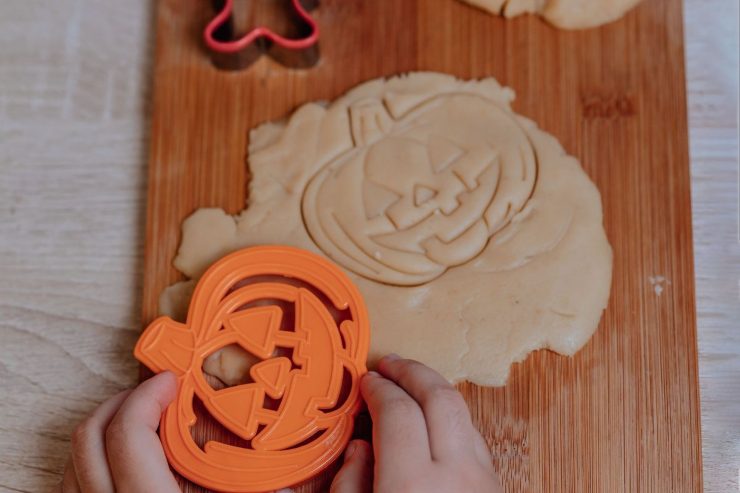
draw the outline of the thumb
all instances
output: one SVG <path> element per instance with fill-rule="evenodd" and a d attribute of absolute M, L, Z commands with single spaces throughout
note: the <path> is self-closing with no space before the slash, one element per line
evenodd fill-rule
<path fill-rule="evenodd" d="M 172 372 L 163 372 L 142 383 L 128 395 L 108 427 L 106 434 L 106 453 L 117 492 L 125 492 L 180 492 L 178 485 L 169 468 L 157 431 L 162 414 L 177 394 L 177 379 Z"/>
<path fill-rule="evenodd" d="M 373 458 L 371 446 L 367 441 L 361 440 L 353 440 L 349 444 L 345 452 L 344 463 L 332 482 L 330 493 L 371 493 L 373 481 Z"/>

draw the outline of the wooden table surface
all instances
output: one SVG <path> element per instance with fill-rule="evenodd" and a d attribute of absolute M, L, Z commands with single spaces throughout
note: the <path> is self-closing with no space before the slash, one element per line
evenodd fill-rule
<path fill-rule="evenodd" d="M 44 492 L 57 482 L 69 449 L 68 438 L 76 423 L 108 396 L 136 382 L 138 365 L 129 355 L 140 330 L 139 313 L 145 204 L 153 1 L 108 2 L 103 0 L 5 0 L 0 6 L 0 491 Z M 740 333 L 736 329 L 740 314 L 740 242 L 738 238 L 738 0 L 685 0 L 686 45 L 693 193 L 705 490 L 709 492 L 737 491 L 740 472 Z"/>

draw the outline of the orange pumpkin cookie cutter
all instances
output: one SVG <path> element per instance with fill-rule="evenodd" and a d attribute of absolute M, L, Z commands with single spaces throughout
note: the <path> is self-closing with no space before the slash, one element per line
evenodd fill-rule
<path fill-rule="evenodd" d="M 308 479 L 332 463 L 342 452 L 351 437 L 354 417 L 360 408 L 359 379 L 365 373 L 369 338 L 368 314 L 359 291 L 339 268 L 324 258 L 309 252 L 285 246 L 261 246 L 238 251 L 213 264 L 195 287 L 185 325 L 163 316 L 152 322 L 140 337 L 134 352 L 136 358 L 156 373 L 169 369 L 178 376 L 178 395 L 163 413 L 159 434 L 170 465 L 186 478 L 202 486 L 224 492 L 261 492 L 287 487 Z M 251 382 L 216 391 L 208 384 L 202 371 L 203 359 L 219 349 L 235 342 L 261 360 L 250 368 Z M 209 413 L 234 434 L 251 443 L 251 449 L 210 440 L 201 449 L 192 438 L 191 429 L 196 420 L 192 402 L 197 395 Z M 286 302 L 294 304 L 294 327 L 284 328 L 282 307 Z M 281 400 L 276 409 L 266 409 L 263 404 L 265 396 Z M 292 357 L 279 356 L 279 348 L 292 349 Z M 339 394 L 347 394 L 342 403 Z"/>

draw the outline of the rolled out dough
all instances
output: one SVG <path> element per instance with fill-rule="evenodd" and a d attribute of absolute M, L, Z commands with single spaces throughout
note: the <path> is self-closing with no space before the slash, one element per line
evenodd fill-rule
<path fill-rule="evenodd" d="M 576 160 L 565 153 L 558 141 L 509 108 L 515 94 L 492 79 L 464 81 L 439 73 L 414 73 L 362 84 L 330 104 L 309 103 L 297 109 L 287 121 L 262 125 L 250 133 L 249 163 L 252 175 L 247 208 L 234 218 L 217 209 L 199 209 L 183 223 L 183 239 L 174 265 L 193 280 L 171 286 L 163 292 L 160 305 L 163 312 L 181 317 L 194 282 L 214 260 L 235 249 L 258 244 L 288 244 L 326 255 L 346 270 L 365 297 L 372 323 L 371 362 L 390 351 L 427 363 L 452 381 L 468 380 L 481 385 L 504 385 L 512 363 L 523 360 L 529 352 L 543 347 L 571 356 L 588 341 L 598 324 L 610 292 L 612 253 L 602 225 L 601 197 Z M 239 381 L 231 369 L 244 363 L 238 350 L 212 356 L 203 367 L 227 383 Z"/>
<path fill-rule="evenodd" d="M 509 18 L 528 13 L 533 13 L 541 15 L 551 24 L 562 29 L 582 29 L 596 27 L 617 20 L 639 3 L 641 0 L 462 0 L 485 10 Z"/>

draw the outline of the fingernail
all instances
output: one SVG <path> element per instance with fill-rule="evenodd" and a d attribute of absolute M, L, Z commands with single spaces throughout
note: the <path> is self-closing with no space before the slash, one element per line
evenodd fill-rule
<path fill-rule="evenodd" d="M 381 375 L 377 372 L 372 370 L 367 372 L 366 376 L 371 377 L 378 377 Z"/>
<path fill-rule="evenodd" d="M 391 353 L 385 356 L 385 358 L 386 360 L 391 361 L 396 361 L 401 359 L 401 358 L 398 354 L 394 353 Z"/>

